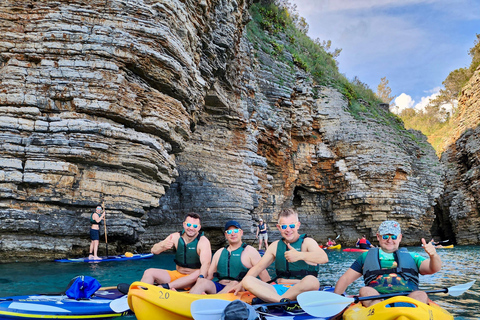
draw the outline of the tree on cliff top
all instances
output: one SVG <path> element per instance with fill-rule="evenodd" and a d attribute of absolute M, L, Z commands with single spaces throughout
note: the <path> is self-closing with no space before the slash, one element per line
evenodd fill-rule
<path fill-rule="evenodd" d="M 395 99 L 395 96 L 391 96 L 392 89 L 388 86 L 389 81 L 384 77 L 380 79 L 382 80 L 381 81 L 377 88 L 377 91 L 375 95 L 382 101 L 392 106 L 395 104 L 391 102 Z"/>

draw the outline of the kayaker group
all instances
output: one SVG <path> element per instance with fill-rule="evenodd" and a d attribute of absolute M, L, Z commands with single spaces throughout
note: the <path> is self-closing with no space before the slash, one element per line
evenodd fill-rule
<path fill-rule="evenodd" d="M 157 284 L 172 290 L 190 288 L 190 293 L 202 293 L 209 294 L 231 292 L 237 293 L 246 289 L 255 295 L 260 302 L 286 302 L 296 299 L 301 292 L 316 291 L 321 287 L 318 277 L 319 265 L 328 263 L 328 256 L 313 238 L 299 233 L 301 225 L 296 211 L 292 209 L 284 209 L 279 213 L 277 226 L 282 238 L 269 244 L 262 258 L 256 249 L 242 241 L 243 231 L 241 225 L 232 219 L 225 224 L 224 232 L 228 245 L 216 251 L 212 257 L 210 242 L 201 231 L 201 217 L 195 213 L 189 213 L 183 221 L 183 231 L 173 233 L 152 247 L 151 252 L 157 254 L 170 249 L 176 249 L 175 259 L 176 271 L 152 268 L 145 271 L 141 281 L 150 284 Z M 363 276 L 365 285 L 359 292 L 359 296 L 372 296 L 380 293 L 411 292 L 409 296 L 425 303 L 428 299 L 426 293 L 418 290 L 419 274 L 433 274 L 441 269 L 442 262 L 433 244 L 421 239 L 428 259 L 416 253 L 410 253 L 404 248 L 399 248 L 402 237 L 400 224 L 395 221 L 385 221 L 378 226 L 377 238 L 380 248 L 374 248 L 364 235 L 359 241 L 359 245 L 367 246 L 371 249 L 359 256 L 339 279 L 335 286 L 335 293 L 342 294 L 353 281 Z M 272 280 L 266 269 L 273 263 L 276 276 Z M 368 300 L 363 303 L 370 306 L 379 300 Z"/>

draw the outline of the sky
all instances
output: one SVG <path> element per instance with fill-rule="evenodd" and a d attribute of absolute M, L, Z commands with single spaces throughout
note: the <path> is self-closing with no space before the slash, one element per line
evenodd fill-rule
<path fill-rule="evenodd" d="M 420 109 L 428 105 L 428 100 L 438 94 L 443 82 L 451 71 L 469 66 L 471 61 L 468 51 L 475 45 L 476 33 L 480 34 L 480 0 L 290 0 L 291 4 L 296 4 L 298 14 L 306 19 L 309 26 L 308 36 L 313 39 L 332 40 L 331 52 L 336 48 L 343 49 L 338 57 L 339 69 L 350 81 L 356 76 L 375 92 L 382 78 L 386 77 L 392 90 L 392 96 L 396 96 L 397 112 L 408 107 Z"/>

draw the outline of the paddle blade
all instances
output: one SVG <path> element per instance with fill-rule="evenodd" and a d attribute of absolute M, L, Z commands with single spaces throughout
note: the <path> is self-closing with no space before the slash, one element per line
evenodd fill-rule
<path fill-rule="evenodd" d="M 226 307 L 232 301 L 217 299 L 198 299 L 200 300 L 192 301 L 190 309 L 191 313 L 194 320 L 219 320 L 223 312 Z"/>
<path fill-rule="evenodd" d="M 330 317 L 336 315 L 342 311 L 350 304 L 355 301 L 353 298 L 349 298 L 333 293 L 322 291 L 308 291 L 301 294 L 297 296 L 297 300 L 300 306 L 304 311 L 313 316 L 318 317 Z"/>
<path fill-rule="evenodd" d="M 459 296 L 472 287 L 475 282 L 475 280 L 472 281 L 467 283 L 466 283 L 450 287 L 447 289 L 449 294 L 452 296 Z"/>
<path fill-rule="evenodd" d="M 114 300 L 109 304 L 109 305 L 112 310 L 117 313 L 121 313 L 129 310 L 130 308 L 128 304 L 128 300 L 126 295 L 122 297 Z"/>

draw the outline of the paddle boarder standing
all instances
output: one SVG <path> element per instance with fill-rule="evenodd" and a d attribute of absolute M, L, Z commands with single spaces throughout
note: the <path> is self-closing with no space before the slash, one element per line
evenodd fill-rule
<path fill-rule="evenodd" d="M 265 244 L 265 251 L 268 247 L 268 239 L 267 226 L 264 222 L 262 218 L 259 219 L 259 224 L 257 227 L 256 237 L 259 239 L 259 245 L 258 249 L 259 251 L 262 250 L 262 242 L 266 243 Z"/>
<path fill-rule="evenodd" d="M 242 241 L 243 231 L 240 224 L 234 220 L 230 220 L 225 224 L 224 233 L 228 244 L 225 248 L 221 248 L 215 252 L 206 277 L 198 279 L 195 285 L 190 289 L 190 293 L 199 294 L 204 294 L 227 293 L 234 286 L 238 284 L 249 270 L 260 261 L 261 257 L 256 249 Z M 263 270 L 259 275 L 263 281 L 269 281 L 270 277 L 267 270 Z M 215 277 L 218 281 L 211 281 Z"/>
<path fill-rule="evenodd" d="M 102 260 L 98 255 L 99 240 L 100 238 L 99 226 L 106 213 L 102 206 L 97 206 L 95 212 L 91 214 L 90 220 L 91 224 L 90 235 L 91 241 L 89 253 L 89 260 Z"/>
<path fill-rule="evenodd" d="M 282 239 L 272 242 L 259 262 L 250 269 L 240 284 L 230 291 L 237 293 L 243 288 L 249 291 L 260 299 L 266 302 L 287 302 L 294 299 L 302 292 L 319 289 L 320 285 L 318 278 L 319 264 L 323 264 L 328 262 L 328 257 L 313 238 L 308 237 L 304 234 L 299 234 L 298 230 L 301 224 L 298 219 L 298 215 L 296 211 L 292 209 L 284 209 L 279 214 L 277 229 L 281 232 Z M 274 285 L 266 283 L 256 277 L 271 264 L 275 262 L 276 279 L 277 284 Z"/>
<path fill-rule="evenodd" d="M 186 288 L 192 286 L 200 276 L 201 278 L 206 276 L 209 268 L 212 255 L 210 243 L 208 239 L 200 232 L 201 226 L 200 216 L 196 213 L 188 213 L 183 223 L 183 231 L 172 233 L 166 238 L 152 247 L 151 253 L 158 254 L 170 249 L 175 248 L 176 252 L 175 256 L 176 270 L 168 270 L 152 268 L 146 270 L 143 275 L 141 281 L 150 284 L 157 283 L 168 289 Z"/>
<path fill-rule="evenodd" d="M 429 259 L 423 257 L 416 253 L 410 253 L 404 248 L 398 248 L 402 239 L 400 224 L 395 221 L 385 221 L 378 227 L 377 238 L 381 248 L 372 248 L 362 254 L 339 279 L 335 286 L 335 293 L 342 294 L 350 284 L 363 275 L 365 286 L 359 290 L 359 296 L 373 296 L 381 293 L 412 292 L 407 296 L 418 300 L 426 304 L 428 303 L 428 297 L 426 293 L 418 290 L 419 280 L 419 274 L 432 274 L 438 272 L 441 268 L 442 262 L 433 245 L 428 243 L 422 237 L 423 248 L 428 255 Z M 367 307 L 381 301 L 382 300 L 367 300 L 361 302 Z"/>

